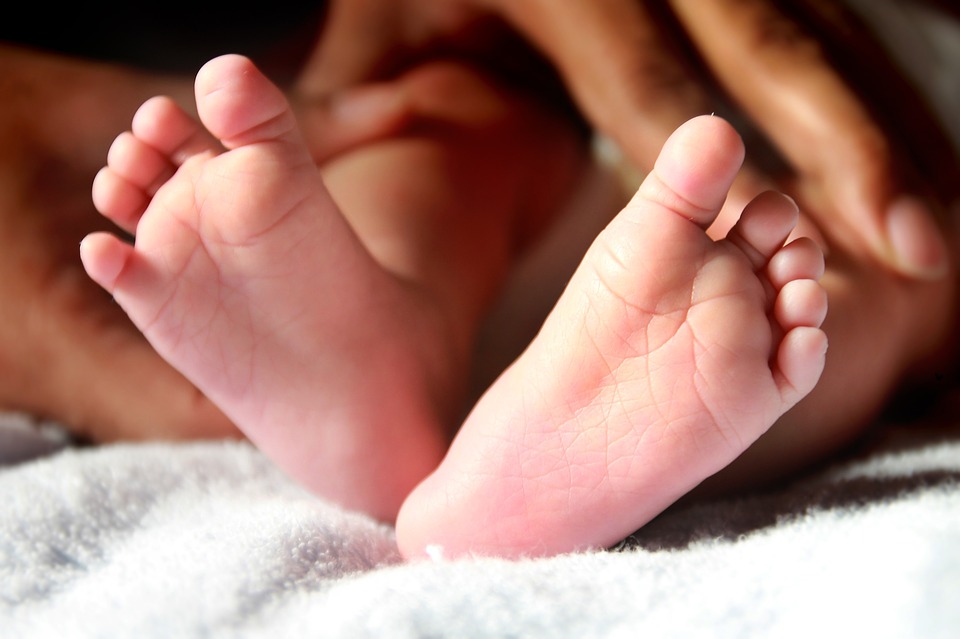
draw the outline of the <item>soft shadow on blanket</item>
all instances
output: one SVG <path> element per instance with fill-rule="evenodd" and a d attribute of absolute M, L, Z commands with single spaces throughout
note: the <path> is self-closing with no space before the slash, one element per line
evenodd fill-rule
<path fill-rule="evenodd" d="M 949 411 L 941 409 L 938 414 L 927 415 L 910 423 L 885 424 L 877 431 L 878 439 L 859 446 L 840 461 L 835 460 L 822 469 L 785 486 L 732 499 L 711 501 L 674 507 L 622 542 L 617 549 L 643 548 L 649 550 L 680 549 L 700 540 L 711 539 L 736 540 L 750 534 L 800 518 L 814 511 L 848 512 L 922 495 L 930 491 L 954 491 L 960 486 L 960 431 L 953 418 L 942 414 Z M 960 573 L 956 581 L 960 589 Z"/>

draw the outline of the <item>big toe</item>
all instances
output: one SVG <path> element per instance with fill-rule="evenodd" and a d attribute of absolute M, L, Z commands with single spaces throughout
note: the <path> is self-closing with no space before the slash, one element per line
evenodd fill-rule
<path fill-rule="evenodd" d="M 228 149 L 276 139 L 299 142 L 299 133 L 295 117 L 283 92 L 265 76 L 258 69 L 250 59 L 240 55 L 230 54 L 211 59 L 201 68 L 196 77 L 195 88 L 198 112 L 205 127 L 222 142 Z"/>
<path fill-rule="evenodd" d="M 634 200 L 658 204 L 706 228 L 715 220 L 743 163 L 745 151 L 742 140 L 730 124 L 721 118 L 713 116 L 698 116 L 684 123 L 668 138 L 651 172 L 641 185 Z"/>

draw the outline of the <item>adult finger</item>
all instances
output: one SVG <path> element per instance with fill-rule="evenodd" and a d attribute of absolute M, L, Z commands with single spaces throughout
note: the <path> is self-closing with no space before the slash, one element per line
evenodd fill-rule
<path fill-rule="evenodd" d="M 302 132 L 315 161 L 320 164 L 340 154 L 362 145 L 394 134 L 405 126 L 412 116 L 412 105 L 408 96 L 399 83 L 375 83 L 341 89 L 323 96 L 306 96 L 302 94 L 293 94 L 290 98 Z"/>
<path fill-rule="evenodd" d="M 831 221 L 862 237 L 880 261 L 905 274 L 920 277 L 934 277 L 944 274 L 947 256 L 940 233 L 920 194 L 905 194 L 894 144 L 828 56 L 823 43 L 767 0 L 717 0 L 709 3 L 696 0 L 671 0 L 671 6 L 719 80 L 775 145 L 805 183 L 811 187 L 806 199 L 819 202 L 843 218 Z"/>
<path fill-rule="evenodd" d="M 329 0 L 317 44 L 305 63 L 297 80 L 298 91 L 304 95 L 321 96 L 346 87 L 367 82 L 383 75 L 379 73 L 398 50 L 408 44 L 405 40 L 404 26 L 413 19 L 417 24 L 426 23 L 429 18 L 417 7 L 408 7 L 410 0 Z"/>
<path fill-rule="evenodd" d="M 906 9 L 907 5 L 896 4 L 902 9 L 885 19 L 887 26 L 868 25 L 855 14 L 826 0 L 808 0 L 785 5 L 791 12 L 805 23 L 823 44 L 834 65 L 859 95 L 885 133 L 895 144 L 897 167 L 908 185 L 931 197 L 938 204 L 953 204 L 960 196 L 960 161 L 951 137 L 935 112 L 932 100 L 920 87 L 920 78 L 908 78 L 899 61 L 894 58 L 891 47 L 907 47 L 903 32 L 908 31 L 923 39 L 930 35 Z M 890 29 L 889 20 L 902 17 L 904 24 L 895 40 L 882 43 L 875 34 L 881 29 Z M 937 60 L 936 48 L 928 48 L 914 54 L 921 60 L 926 56 L 928 65 Z M 941 19 L 950 20 L 945 14 Z"/>
<path fill-rule="evenodd" d="M 681 124 L 697 115 L 727 111 L 715 84 L 701 64 L 680 24 L 665 3 L 649 0 L 567 0 L 561 4 L 538 1 L 486 0 L 490 5 L 539 48 L 557 69 L 576 103 L 594 127 L 616 143 L 624 157 L 643 174 L 651 168 L 664 142 Z M 739 216 L 739 212 L 753 197 L 777 184 L 755 153 L 756 145 L 747 140 L 748 154 L 724 208 L 709 231 L 714 237 L 723 238 Z"/>
<path fill-rule="evenodd" d="M 544 53 L 557 68 L 577 103 L 594 125 L 617 143 L 632 162 L 642 169 L 649 169 L 668 135 L 691 116 L 711 112 L 709 96 L 691 71 L 665 24 L 663 16 L 654 14 L 650 5 L 632 0 L 566 0 L 562 3 L 538 1 L 490 0 L 490 4 Z"/>

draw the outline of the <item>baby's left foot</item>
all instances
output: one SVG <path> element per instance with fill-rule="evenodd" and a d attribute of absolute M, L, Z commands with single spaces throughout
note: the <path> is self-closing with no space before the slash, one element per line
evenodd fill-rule
<path fill-rule="evenodd" d="M 245 58 L 225 55 L 206 64 L 197 77 L 197 107 L 203 126 L 166 98 L 145 102 L 135 118 L 132 132 L 118 137 L 92 191 L 100 213 L 137 236 L 134 247 L 107 233 L 88 235 L 80 249 L 88 275 L 110 292 L 159 353 L 198 387 L 255 443 L 284 470 L 316 493 L 389 521 L 411 487 L 437 464 L 446 441 L 435 394 L 446 378 L 439 336 L 445 328 L 437 303 L 421 289 L 392 275 L 370 255 L 327 192 L 283 94 Z"/>
<path fill-rule="evenodd" d="M 668 140 L 654 169 L 633 200 L 598 237 L 534 342 L 477 403 L 438 470 L 426 479 L 403 504 L 397 524 L 398 541 L 406 557 L 422 556 L 432 545 L 448 556 L 472 553 L 514 556 L 541 555 L 611 545 L 641 526 L 695 486 L 736 458 L 815 385 L 824 367 L 826 336 L 819 327 L 826 313 L 826 296 L 817 281 L 823 271 L 823 256 L 813 242 L 802 239 L 783 246 L 799 215 L 795 204 L 784 196 L 767 192 L 750 203 L 725 239 L 715 242 L 704 232 L 717 216 L 744 155 L 742 144 L 730 126 L 719 118 L 705 117 L 689 121 Z"/>

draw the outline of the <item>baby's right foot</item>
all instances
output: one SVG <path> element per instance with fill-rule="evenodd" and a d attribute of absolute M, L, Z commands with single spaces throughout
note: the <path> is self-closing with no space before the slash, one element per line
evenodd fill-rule
<path fill-rule="evenodd" d="M 638 528 L 705 479 L 735 459 L 815 385 L 823 369 L 827 338 L 819 327 L 826 313 L 826 294 L 816 281 L 823 272 L 823 256 L 813 242 L 804 239 L 783 246 L 798 218 L 797 206 L 784 196 L 769 192 L 752 201 L 724 240 L 714 241 L 705 232 L 717 217 L 743 156 L 742 144 L 729 125 L 718 118 L 702 117 L 685 124 L 671 137 L 635 198 L 597 238 L 532 344 L 476 404 L 439 468 L 412 492 L 398 516 L 397 533 L 401 551 L 408 557 L 425 555 L 433 545 L 449 556 L 473 553 L 516 556 L 549 554 L 611 545 Z"/>
<path fill-rule="evenodd" d="M 205 128 L 165 98 L 146 102 L 135 117 L 131 133 L 119 136 L 92 190 L 96 206 L 106 216 L 137 237 L 134 247 L 110 234 L 90 234 L 80 248 L 88 275 L 110 292 L 159 353 L 207 395 L 278 465 L 312 490 L 348 506 L 390 520 L 408 491 L 438 463 L 446 443 L 432 393 L 442 387 L 441 314 L 419 289 L 390 275 L 367 252 L 331 199 L 306 148 L 284 95 L 242 57 L 226 56 L 209 62 L 197 76 L 197 107 Z"/>

